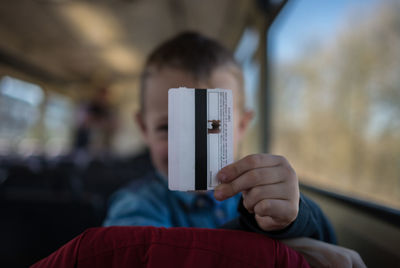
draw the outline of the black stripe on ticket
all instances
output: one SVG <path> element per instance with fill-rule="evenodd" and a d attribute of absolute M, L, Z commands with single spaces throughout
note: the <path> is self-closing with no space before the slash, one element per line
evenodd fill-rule
<path fill-rule="evenodd" d="M 195 89 L 195 190 L 207 190 L 207 90 L 203 89 Z"/>

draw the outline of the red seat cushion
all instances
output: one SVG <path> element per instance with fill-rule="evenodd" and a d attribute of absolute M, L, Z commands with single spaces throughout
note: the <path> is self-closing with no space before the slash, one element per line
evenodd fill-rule
<path fill-rule="evenodd" d="M 34 264 L 32 268 L 53 267 L 61 268 L 86 267 L 198 267 L 204 268 L 209 267 L 309 267 L 306 261 L 300 254 L 277 241 L 258 234 L 240 231 L 216 229 L 182 228 L 129 227 L 110 227 L 106 228 L 95 228 L 89 229 L 66 244 L 48 257 Z"/>

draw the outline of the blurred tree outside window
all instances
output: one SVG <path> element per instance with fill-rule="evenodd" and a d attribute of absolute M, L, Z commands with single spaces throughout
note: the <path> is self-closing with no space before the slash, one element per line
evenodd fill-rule
<path fill-rule="evenodd" d="M 273 153 L 286 155 L 297 171 L 300 181 L 310 184 L 399 209 L 400 205 L 400 1 L 329 1 L 303 0 L 287 6 L 275 24 L 270 34 L 273 71 L 272 75 L 273 101 Z"/>
<path fill-rule="evenodd" d="M 65 153 L 69 150 L 71 136 L 73 109 L 72 103 L 66 96 L 52 92 L 45 93 L 43 89 L 38 85 L 7 76 L 0 78 L 0 154 L 7 155 L 13 154 L 25 156 L 44 153 L 50 156 L 54 156 Z"/>
<path fill-rule="evenodd" d="M 4 76 L 0 81 L 0 149 L 1 153 L 17 153 L 18 150 L 35 150 L 38 142 L 33 132 L 31 131 L 40 118 L 40 106 L 44 99 L 44 91 L 37 85 L 7 76 Z"/>
<path fill-rule="evenodd" d="M 45 151 L 48 156 L 56 156 L 61 154 L 65 154 L 70 149 L 72 137 L 73 117 L 73 103 L 67 98 L 62 95 L 52 92 L 48 94 L 45 107 L 44 119 L 45 133 L 46 138 Z"/>
<path fill-rule="evenodd" d="M 260 38 L 259 33 L 255 28 L 249 27 L 244 30 L 244 31 L 235 50 L 234 56 L 236 60 L 241 66 L 243 73 L 245 97 L 245 109 L 255 111 L 255 116 L 247 132 L 247 137 L 241 145 L 240 152 L 241 156 L 260 151 L 259 136 L 259 126 L 258 122 L 262 119 L 258 112 L 259 108 L 258 98 L 260 82 L 260 64 L 257 58 L 257 51 L 260 44 Z"/>

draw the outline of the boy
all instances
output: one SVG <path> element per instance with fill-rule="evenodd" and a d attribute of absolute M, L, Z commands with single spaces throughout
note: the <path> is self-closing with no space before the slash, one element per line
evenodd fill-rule
<path fill-rule="evenodd" d="M 250 111 L 244 109 L 244 93 L 242 73 L 231 53 L 215 41 L 194 33 L 189 32 L 181 34 L 158 47 L 148 58 L 141 80 L 141 107 L 136 116 L 136 120 L 142 132 L 144 139 L 150 150 L 152 161 L 156 170 L 144 178 L 133 182 L 112 197 L 107 217 L 104 222 L 104 226 L 121 225 L 144 225 L 170 227 L 192 227 L 215 228 L 224 225 L 228 228 L 243 229 L 263 233 L 273 238 L 309 237 L 328 242 L 335 243 L 334 231 L 317 205 L 299 193 L 298 179 L 292 167 L 284 157 L 265 154 L 258 154 L 247 156 L 222 169 L 217 176 L 221 183 L 214 192 L 200 193 L 176 192 L 169 191 L 167 185 L 168 163 L 168 89 L 183 86 L 190 88 L 223 88 L 232 90 L 234 97 L 234 150 L 237 155 L 237 148 L 253 115 Z"/>

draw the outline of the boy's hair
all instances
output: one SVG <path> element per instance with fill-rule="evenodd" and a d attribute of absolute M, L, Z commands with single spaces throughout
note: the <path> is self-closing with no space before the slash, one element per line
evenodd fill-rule
<path fill-rule="evenodd" d="M 197 81 L 206 80 L 209 78 L 213 71 L 220 67 L 227 67 L 231 69 L 240 84 L 239 100 L 239 107 L 244 106 L 243 101 L 244 95 L 242 71 L 240 67 L 234 58 L 231 52 L 216 41 L 195 32 L 183 32 L 161 44 L 151 53 L 147 59 L 144 70 L 141 76 L 140 87 L 140 111 L 144 113 L 144 95 L 146 79 L 154 73 L 160 70 L 164 67 L 170 67 L 179 69 L 187 72 L 192 75 Z"/>

